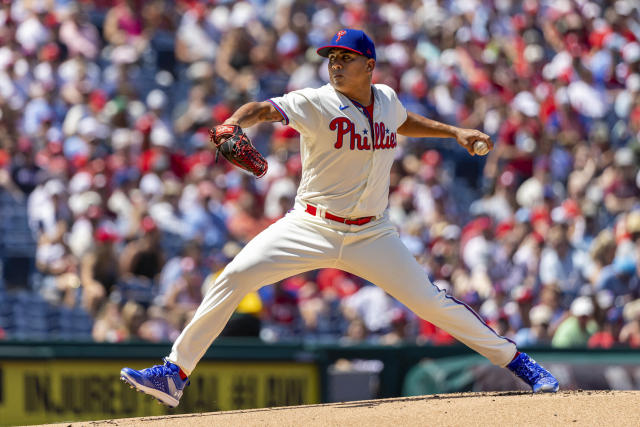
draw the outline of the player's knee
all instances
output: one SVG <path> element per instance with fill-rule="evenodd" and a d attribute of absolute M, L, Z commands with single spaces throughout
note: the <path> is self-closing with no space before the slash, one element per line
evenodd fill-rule
<path fill-rule="evenodd" d="M 420 292 L 408 299 L 411 301 L 410 305 L 416 308 L 412 310 L 421 317 L 426 318 L 437 316 L 440 310 L 446 309 L 447 303 L 446 292 L 440 290 L 433 285 L 429 283 L 427 283 L 428 288 L 425 288 Z"/>

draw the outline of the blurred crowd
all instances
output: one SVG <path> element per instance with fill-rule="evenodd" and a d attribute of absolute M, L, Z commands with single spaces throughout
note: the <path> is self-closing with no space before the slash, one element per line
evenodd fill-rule
<path fill-rule="evenodd" d="M 328 80 L 326 63 L 314 50 L 342 27 L 362 28 L 375 40 L 378 58 L 373 79 L 393 87 L 409 110 L 448 123 L 482 130 L 493 137 L 497 148 L 486 158 L 470 157 L 452 141 L 400 139 L 398 155 L 392 169 L 389 212 L 404 241 L 436 285 L 478 311 L 498 332 L 522 345 L 640 347 L 640 76 L 640 7 L 636 1 L 538 0 L 435 0 L 373 1 L 355 0 L 139 1 L 1 0 L 0 5 L 0 189 L 25 205 L 30 230 L 37 243 L 30 291 L 54 306 L 80 308 L 92 316 L 94 341 L 173 340 L 192 315 L 215 276 L 249 240 L 292 208 L 301 170 L 298 133 L 279 124 L 262 124 L 247 132 L 269 163 L 269 174 L 257 181 L 215 156 L 208 144 L 208 128 L 224 121 L 240 105 L 306 87 L 318 87 Z M 259 336 L 267 342 L 292 339 L 393 344 L 405 341 L 449 345 L 454 338 L 413 314 L 374 285 L 344 272 L 328 269 L 293 277 L 246 296 L 222 335 Z"/>

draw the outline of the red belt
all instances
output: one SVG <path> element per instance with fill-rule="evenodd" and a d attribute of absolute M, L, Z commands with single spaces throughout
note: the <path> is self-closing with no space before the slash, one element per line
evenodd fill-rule
<path fill-rule="evenodd" d="M 373 216 L 364 217 L 353 219 L 349 219 L 340 217 L 325 211 L 324 218 L 345 224 L 350 225 L 362 225 L 366 224 L 376 218 Z M 307 204 L 306 212 L 316 217 L 317 208 L 313 205 Z"/>

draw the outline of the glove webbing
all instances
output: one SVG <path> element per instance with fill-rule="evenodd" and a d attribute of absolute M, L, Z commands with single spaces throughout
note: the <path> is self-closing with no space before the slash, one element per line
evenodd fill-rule
<path fill-rule="evenodd" d="M 267 171 L 264 160 L 259 155 L 256 150 L 251 148 L 246 141 L 242 140 L 242 142 L 234 146 L 235 156 L 244 163 L 244 166 L 250 169 L 253 174 L 258 178 L 262 177 Z M 237 166 L 243 166 L 242 164 Z"/>

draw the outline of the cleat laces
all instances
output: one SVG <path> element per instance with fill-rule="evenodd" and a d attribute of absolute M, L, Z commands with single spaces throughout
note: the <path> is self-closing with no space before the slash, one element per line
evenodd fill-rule
<path fill-rule="evenodd" d="M 179 368 L 175 365 L 163 364 L 165 365 L 155 365 L 145 370 L 148 373 L 149 377 L 158 378 L 162 378 L 167 376 L 171 376 L 179 372 Z M 186 378 L 186 382 L 185 386 L 190 386 L 190 380 Z M 180 378 L 181 382 L 183 380 Z"/>
<path fill-rule="evenodd" d="M 516 367 L 514 371 L 517 376 L 524 378 L 530 383 L 535 383 L 539 378 L 544 377 L 538 369 L 536 369 L 528 363 L 523 363 Z"/>
<path fill-rule="evenodd" d="M 173 374 L 172 370 L 168 367 L 164 365 L 156 365 L 149 368 L 146 370 L 149 372 L 150 376 L 157 377 L 162 377 Z"/>

